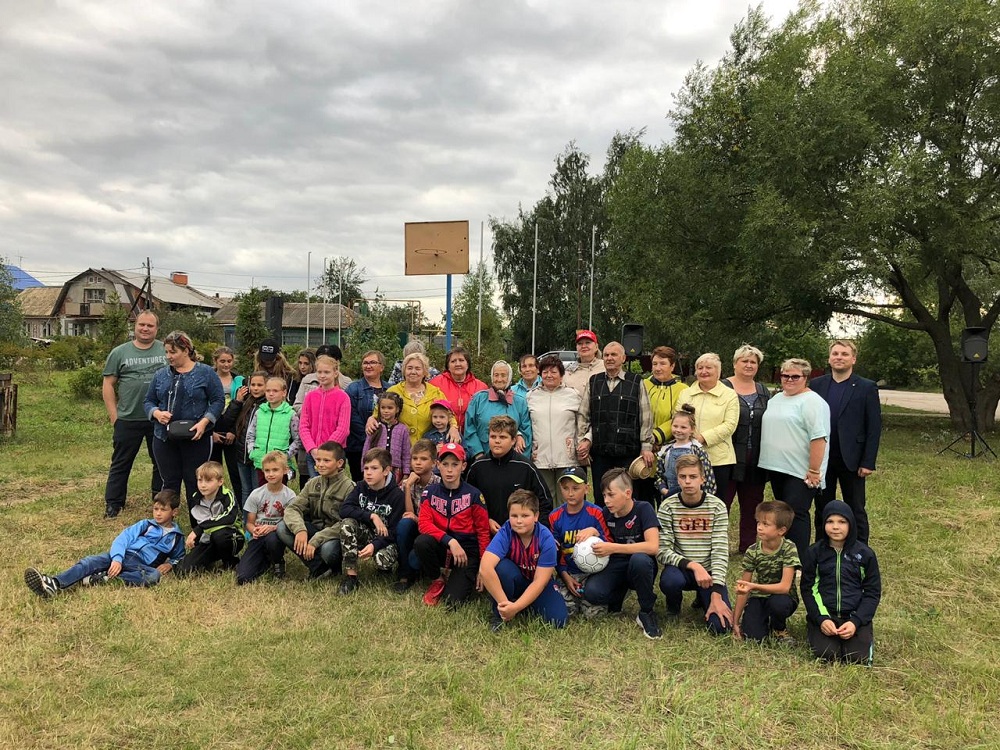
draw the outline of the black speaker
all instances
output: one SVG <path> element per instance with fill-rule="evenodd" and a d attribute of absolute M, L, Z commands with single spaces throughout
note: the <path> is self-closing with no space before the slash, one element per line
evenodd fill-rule
<path fill-rule="evenodd" d="M 631 324 L 625 323 L 622 328 L 622 343 L 627 357 L 636 357 L 640 356 L 643 350 L 643 346 L 644 326 L 639 324 Z"/>
<path fill-rule="evenodd" d="M 963 362 L 970 363 L 977 363 L 987 361 L 988 355 L 988 329 L 984 327 L 968 327 L 962 330 L 961 339 L 961 358 Z"/>
<path fill-rule="evenodd" d="M 281 343 L 282 339 L 283 299 L 279 297 L 270 297 L 265 301 L 264 312 L 264 322 L 269 331 L 271 336 Z"/>

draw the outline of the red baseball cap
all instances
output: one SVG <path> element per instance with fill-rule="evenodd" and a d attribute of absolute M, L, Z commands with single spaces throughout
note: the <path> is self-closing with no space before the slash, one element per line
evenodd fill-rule
<path fill-rule="evenodd" d="M 442 444 L 438 447 L 437 456 L 438 460 L 449 454 L 454 455 L 459 461 L 464 462 L 466 459 L 466 454 L 464 448 L 459 444 L 451 442 Z"/>
<path fill-rule="evenodd" d="M 578 342 L 582 340 L 590 340 L 597 344 L 598 340 L 597 335 L 593 331 L 584 329 L 577 331 L 575 341 Z"/>

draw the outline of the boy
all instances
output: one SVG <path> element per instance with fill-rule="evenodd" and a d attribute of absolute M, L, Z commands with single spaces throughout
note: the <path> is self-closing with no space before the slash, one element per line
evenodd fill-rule
<path fill-rule="evenodd" d="M 660 528 L 657 558 L 665 566 L 660 578 L 660 588 L 666 598 L 667 617 L 676 620 L 679 616 L 684 591 L 694 590 L 704 610 L 707 629 L 716 636 L 730 632 L 733 622 L 726 585 L 728 562 L 728 513 L 722 500 L 705 492 L 703 467 L 699 456 L 688 454 L 677 458 L 676 471 L 680 492 L 663 500 L 657 514 Z"/>
<path fill-rule="evenodd" d="M 554 586 L 552 576 L 557 560 L 557 545 L 550 531 L 539 523 L 538 497 L 528 490 L 515 490 L 508 500 L 509 519 L 500 529 L 486 549 L 480 565 L 480 576 L 483 586 L 493 599 L 490 629 L 497 633 L 522 610 L 529 608 L 549 623 L 558 628 L 564 627 L 568 618 L 568 614 L 565 602 Z"/>
<path fill-rule="evenodd" d="M 737 583 L 737 598 L 734 616 L 733 634 L 736 639 L 748 638 L 760 643 L 769 635 L 781 645 L 792 646 L 795 642 L 786 629 L 786 620 L 796 610 L 798 597 L 794 584 L 796 571 L 800 566 L 797 548 L 785 536 L 794 518 L 794 510 L 782 501 L 766 501 L 759 504 L 755 512 L 758 541 L 747 548 L 743 562 L 743 572 Z"/>
<path fill-rule="evenodd" d="M 265 403 L 260 406 L 251 418 L 247 433 L 247 454 L 257 470 L 257 486 L 263 486 L 266 482 L 262 469 L 262 459 L 268 453 L 274 450 L 280 450 L 287 453 L 294 467 L 296 454 L 300 446 L 299 433 L 299 418 L 287 401 L 287 385 L 283 377 L 268 377 L 265 386 Z M 288 479 L 287 474 L 283 482 L 287 484 Z"/>
<path fill-rule="evenodd" d="M 560 548 L 557 564 L 557 588 L 564 600 L 570 617 L 580 612 L 587 620 L 603 613 L 603 608 L 592 605 L 583 598 L 584 582 L 590 575 L 579 570 L 574 562 L 573 555 L 575 543 L 595 535 L 606 541 L 609 535 L 601 507 L 585 500 L 590 489 L 587 483 L 587 470 L 583 467 L 571 467 L 564 470 L 558 481 L 558 486 L 565 503 L 551 513 L 549 519 L 553 536 Z"/>
<path fill-rule="evenodd" d="M 192 518 L 192 529 L 185 542 L 188 552 L 175 569 L 176 576 L 183 577 L 199 570 L 208 570 L 219 560 L 225 568 L 231 569 L 237 566 L 239 553 L 244 546 L 245 540 L 241 526 L 241 514 L 232 492 L 223 486 L 223 466 L 217 462 L 210 461 L 201 465 L 196 472 L 198 490 L 191 499 L 189 512 Z"/>
<path fill-rule="evenodd" d="M 609 531 L 609 541 L 596 543 L 593 548 L 598 557 L 611 556 L 605 570 L 588 577 L 583 597 L 591 604 L 608 607 L 609 612 L 621 612 L 624 599 L 629 589 L 635 590 L 640 608 L 636 621 L 647 638 L 659 639 L 662 635 L 653 611 L 656 599 L 653 587 L 657 567 L 655 557 L 658 546 L 658 523 L 654 509 L 649 503 L 633 500 L 631 478 L 625 469 L 613 468 L 604 474 L 601 481 L 602 494 L 605 501 L 603 516 Z"/>
<path fill-rule="evenodd" d="M 432 429 L 428 430 L 422 438 L 432 441 L 436 446 L 449 441 L 449 432 L 453 415 L 450 402 L 444 399 L 438 399 L 433 402 L 430 408 L 430 414 Z"/>
<path fill-rule="evenodd" d="M 426 487 L 421 501 L 418 522 L 420 534 L 415 540 L 413 548 L 419 562 L 421 574 L 433 580 L 422 600 L 430 606 L 435 606 L 443 595 L 447 604 L 452 607 L 464 602 L 476 588 L 479 564 L 490 540 L 490 522 L 480 490 L 461 480 L 466 465 L 464 448 L 457 443 L 444 443 L 438 450 L 437 466 L 442 481 Z M 447 579 L 440 573 L 450 554 L 452 568 Z"/>
<path fill-rule="evenodd" d="M 278 524 L 277 533 L 282 542 L 298 556 L 307 567 L 310 579 L 327 578 L 341 571 L 341 546 L 339 536 L 341 520 L 340 510 L 343 502 L 354 486 L 344 470 L 345 451 L 338 442 L 328 441 L 315 448 L 313 454 L 317 476 L 309 480 L 305 487 L 285 510 L 283 521 Z"/>
<path fill-rule="evenodd" d="M 283 483 L 288 467 L 288 460 L 285 452 L 274 450 L 265 455 L 261 462 L 266 484 L 252 491 L 243 508 L 247 519 L 246 527 L 250 539 L 236 569 L 237 585 L 243 585 L 257 579 L 270 567 L 275 578 L 283 578 L 285 574 L 284 554 L 285 546 L 276 532 L 278 524 L 282 519 L 286 508 L 295 498 L 295 493 Z"/>
<path fill-rule="evenodd" d="M 405 502 L 404 514 L 396 528 L 396 536 L 399 553 L 399 579 L 392 589 L 397 593 L 405 593 L 416 581 L 418 575 L 419 563 L 412 551 L 414 541 L 418 533 L 418 523 L 420 503 L 423 492 L 429 485 L 440 481 L 440 477 L 434 473 L 435 460 L 437 456 L 437 445 L 429 439 L 420 439 L 411 448 L 411 472 L 402 484 Z"/>
<path fill-rule="evenodd" d="M 810 646 L 817 657 L 830 661 L 836 660 L 871 665 L 873 653 L 873 619 L 881 597 L 880 573 L 875 553 L 865 544 L 857 540 L 857 531 L 853 512 L 845 502 L 831 501 L 824 507 L 823 522 L 827 538 L 812 545 L 802 557 L 801 592 L 807 615 L 807 635 Z"/>
<path fill-rule="evenodd" d="M 184 555 L 184 536 L 176 522 L 180 500 L 179 494 L 171 489 L 163 489 L 154 496 L 151 519 L 146 519 L 129 526 L 116 537 L 109 552 L 84 558 L 68 569 L 54 576 L 44 575 L 34 568 L 28 568 L 24 574 L 25 583 L 35 593 L 44 598 L 52 597 L 78 583 L 87 586 L 99 585 L 118 577 L 128 586 L 144 587 L 156 585 L 162 576 L 170 572 Z"/>
<path fill-rule="evenodd" d="M 372 558 L 378 570 L 389 571 L 395 567 L 398 559 L 395 531 L 406 505 L 403 494 L 392 475 L 392 457 L 388 449 L 374 448 L 367 451 L 362 459 L 363 478 L 343 502 L 340 511 L 342 522 L 340 532 L 345 577 L 339 589 L 339 594 L 350 594 L 358 588 L 358 559 Z"/>
<path fill-rule="evenodd" d="M 552 506 L 546 485 L 534 465 L 515 451 L 514 447 L 518 432 L 517 423 L 510 416 L 500 415 L 489 419 L 489 453 L 476 460 L 469 471 L 467 479 L 470 484 L 481 490 L 489 514 L 491 534 L 495 534 L 507 519 L 507 499 L 515 489 L 526 489 L 534 492 L 539 499 L 542 522 L 547 525 Z"/>

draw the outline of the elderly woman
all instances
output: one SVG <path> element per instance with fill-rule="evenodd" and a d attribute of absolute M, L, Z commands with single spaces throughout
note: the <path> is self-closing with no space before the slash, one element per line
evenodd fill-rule
<path fill-rule="evenodd" d="M 802 359 L 789 359 L 781 364 L 781 392 L 770 399 L 761 424 L 759 467 L 768 470 L 774 497 L 793 507 L 795 518 L 787 536 L 797 546 L 800 558 L 809 546 L 811 527 L 809 513 L 812 500 L 823 485 L 829 453 L 830 411 L 826 401 L 808 388 L 808 377 L 811 371 L 810 363 Z"/>
<path fill-rule="evenodd" d="M 539 363 L 541 386 L 533 389 L 528 393 L 527 400 L 531 422 L 533 443 L 532 460 L 546 484 L 552 498 L 560 498 L 559 503 L 564 502 L 559 491 L 559 478 L 565 469 L 580 465 L 581 444 L 587 442 L 584 451 L 591 441 L 589 418 L 589 400 L 583 399 L 576 390 L 563 384 L 565 367 L 559 356 L 550 356 L 542 359 Z"/>
<path fill-rule="evenodd" d="M 656 448 L 661 447 L 672 439 L 671 423 L 680 395 L 687 387 L 682 380 L 674 376 L 677 355 L 673 348 L 666 346 L 659 346 L 653 349 L 651 360 L 652 366 L 651 376 L 643 381 L 649 397 L 653 418 L 653 435 Z"/>
<path fill-rule="evenodd" d="M 718 487 L 728 510 L 738 494 L 740 512 L 739 535 L 739 551 L 744 552 L 756 539 L 756 527 L 755 510 L 763 500 L 767 474 L 758 467 L 758 459 L 762 418 L 770 396 L 766 387 L 755 380 L 760 365 L 763 359 L 763 353 L 755 347 L 745 344 L 734 352 L 733 361 L 734 373 L 732 377 L 722 380 L 723 384 L 733 389 L 738 396 L 740 409 L 739 422 L 733 437 L 736 460 L 730 481 L 726 487 Z"/>
<path fill-rule="evenodd" d="M 721 383 L 721 360 L 716 353 L 704 353 L 695 362 L 696 382 L 681 393 L 676 406 L 680 408 L 683 404 L 691 404 L 695 409 L 696 430 L 694 436 L 706 450 L 712 465 L 717 487 L 722 488 L 727 487 L 736 461 L 732 438 L 739 421 L 739 405 L 736 393 Z"/>
<path fill-rule="evenodd" d="M 415 352 L 404 357 L 402 364 L 403 380 L 387 389 L 387 392 L 399 394 L 403 401 L 403 408 L 399 421 L 406 425 L 409 431 L 411 445 L 421 438 L 431 427 L 430 408 L 434 401 L 445 398 L 443 392 L 435 386 L 427 382 L 430 368 L 428 357 L 421 353 Z M 372 435 L 378 427 L 378 422 L 375 416 L 377 405 L 366 425 L 366 433 Z M 454 424 L 449 435 L 453 442 L 459 442 L 462 436 Z"/>
<path fill-rule="evenodd" d="M 445 363 L 445 372 L 438 375 L 431 380 L 445 395 L 451 406 L 460 430 L 464 430 L 467 410 L 475 394 L 488 388 L 487 384 L 475 377 L 471 372 L 470 366 L 471 360 L 469 352 L 461 347 L 456 347 L 447 353 Z"/>
<path fill-rule="evenodd" d="M 476 393 L 469 404 L 465 417 L 464 442 L 467 453 L 474 458 L 478 458 L 489 450 L 489 422 L 492 417 L 503 415 L 510 416 L 518 424 L 518 433 L 514 448 L 517 453 L 527 456 L 531 456 L 532 444 L 532 431 L 531 420 L 526 400 L 512 389 L 513 372 L 510 364 L 504 361 L 497 361 L 491 369 L 491 378 L 492 386 L 487 389 Z"/>
<path fill-rule="evenodd" d="M 164 344 L 168 366 L 157 371 L 150 384 L 144 402 L 144 410 L 148 418 L 154 422 L 153 452 L 165 489 L 172 489 L 180 493 L 182 480 L 185 488 L 184 496 L 189 500 L 197 490 L 196 472 L 199 466 L 210 460 L 213 446 L 211 436 L 215 423 L 223 412 L 225 397 L 219 377 L 211 367 L 200 362 L 190 337 L 182 331 L 174 331 L 165 336 Z M 168 425 L 173 422 L 178 423 L 168 430 Z"/>

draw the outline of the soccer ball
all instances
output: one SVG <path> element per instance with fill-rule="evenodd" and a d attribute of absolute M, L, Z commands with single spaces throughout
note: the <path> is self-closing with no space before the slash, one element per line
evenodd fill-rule
<path fill-rule="evenodd" d="M 590 574 L 599 572 L 605 569 L 609 561 L 609 557 L 599 557 L 593 550 L 594 544 L 602 541 L 599 537 L 595 536 L 586 539 L 575 544 L 573 555 L 573 559 L 577 567 L 581 572 Z"/>

